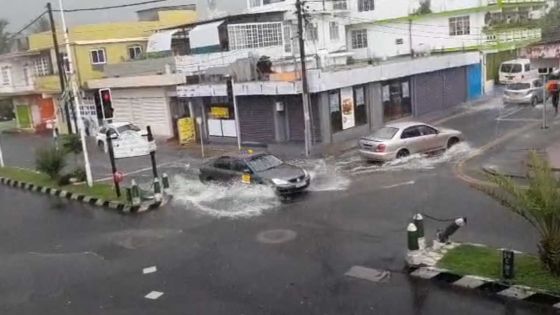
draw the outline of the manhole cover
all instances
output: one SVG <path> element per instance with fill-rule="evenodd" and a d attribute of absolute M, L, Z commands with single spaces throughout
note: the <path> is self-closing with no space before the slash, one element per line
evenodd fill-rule
<path fill-rule="evenodd" d="M 274 229 L 276 230 L 271 230 L 260 232 L 257 236 L 257 240 L 260 242 L 270 244 L 276 244 L 283 243 L 294 240 L 296 238 L 297 234 L 295 231 L 282 229 Z"/>

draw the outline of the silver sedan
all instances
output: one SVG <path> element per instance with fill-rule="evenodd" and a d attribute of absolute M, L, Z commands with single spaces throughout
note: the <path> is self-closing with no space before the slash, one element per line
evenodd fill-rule
<path fill-rule="evenodd" d="M 418 122 L 401 122 L 387 125 L 370 135 L 359 140 L 360 155 L 368 160 L 375 161 L 389 161 L 406 157 L 412 154 L 433 152 L 447 149 L 463 140 L 462 132 L 455 130 L 435 127 L 430 125 Z"/>

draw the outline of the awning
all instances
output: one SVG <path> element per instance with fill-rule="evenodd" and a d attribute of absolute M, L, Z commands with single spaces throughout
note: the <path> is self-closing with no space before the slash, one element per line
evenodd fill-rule
<path fill-rule="evenodd" d="M 150 36 L 148 40 L 147 51 L 149 53 L 153 52 L 170 51 L 171 47 L 172 36 L 180 30 L 171 30 L 169 31 L 164 31 L 156 33 Z"/>
<path fill-rule="evenodd" d="M 223 20 L 215 22 L 206 24 L 202 24 L 195 27 L 189 32 L 190 44 L 191 49 L 201 48 L 208 47 L 216 46 L 220 46 L 220 41 L 218 27 L 225 22 Z"/>

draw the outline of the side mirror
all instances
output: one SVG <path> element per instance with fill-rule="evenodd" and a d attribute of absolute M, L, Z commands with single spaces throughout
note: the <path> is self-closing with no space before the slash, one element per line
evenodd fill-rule
<path fill-rule="evenodd" d="M 118 138 L 117 134 L 114 134 L 114 133 L 109 136 L 112 140 L 118 139 Z"/>
<path fill-rule="evenodd" d="M 249 168 L 245 168 L 243 171 L 243 173 L 252 174 L 252 172 Z"/>

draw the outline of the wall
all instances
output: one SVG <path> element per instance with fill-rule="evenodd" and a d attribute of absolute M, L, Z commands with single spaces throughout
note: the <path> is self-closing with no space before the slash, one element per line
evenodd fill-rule
<path fill-rule="evenodd" d="M 0 60 L 0 68 L 5 66 L 9 66 L 11 70 L 10 69 L 11 80 L 12 86 L 4 86 L 0 82 L 0 95 L 5 94 L 26 92 L 34 90 L 34 74 L 33 76 L 34 68 L 31 59 L 25 58 L 15 58 L 11 59 Z M 30 84 L 26 84 L 23 70 L 25 64 L 29 64 L 29 70 L 31 74 L 31 79 L 29 83 Z M 2 79 L 0 76 L 0 80 Z"/>

